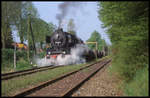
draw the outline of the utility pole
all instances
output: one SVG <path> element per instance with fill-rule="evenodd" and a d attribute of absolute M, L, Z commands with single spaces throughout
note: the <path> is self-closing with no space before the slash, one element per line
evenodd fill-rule
<path fill-rule="evenodd" d="M 34 36 L 32 30 L 31 17 L 29 17 L 30 19 L 30 28 L 32 39 L 33 46 L 34 50 L 34 57 L 36 54 L 36 49 L 34 40 Z"/>
<path fill-rule="evenodd" d="M 16 42 L 14 45 L 14 69 L 16 69 Z"/>
<path fill-rule="evenodd" d="M 30 50 L 29 39 L 29 35 L 30 29 L 29 31 L 29 26 L 30 22 L 29 24 L 30 20 L 29 15 L 31 14 L 28 14 L 28 23 L 27 21 L 28 25 L 27 37 L 28 41 L 28 48 L 27 55 L 29 63 L 30 61 Z"/>

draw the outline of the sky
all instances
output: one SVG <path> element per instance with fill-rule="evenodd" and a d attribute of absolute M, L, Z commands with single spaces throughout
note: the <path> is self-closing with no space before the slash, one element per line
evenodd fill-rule
<path fill-rule="evenodd" d="M 77 2 L 82 4 L 78 7 L 73 9 L 74 8 L 69 8 L 69 12 L 65 18 L 64 17 L 63 24 L 64 22 L 63 29 L 65 31 L 67 31 L 67 24 L 68 22 L 71 18 L 74 19 L 75 27 L 76 33 L 77 31 L 77 36 L 83 40 L 84 42 L 89 39 L 93 31 L 98 31 L 103 39 L 105 39 L 106 43 L 110 45 L 111 43 L 108 35 L 106 34 L 104 29 L 102 28 L 101 27 L 102 22 L 98 19 L 98 8 L 97 4 L 98 2 L 94 1 L 96 2 Z M 59 3 L 60 4 L 64 2 L 49 2 L 47 1 L 43 2 L 39 1 L 41 2 L 32 2 L 37 9 L 38 12 L 41 19 L 42 19 L 48 23 L 50 22 L 57 26 L 58 26 L 58 20 L 56 18 L 56 14 L 58 14 L 60 13 L 60 9 L 58 7 Z M 18 40 L 19 40 L 19 38 L 15 38 Z"/>

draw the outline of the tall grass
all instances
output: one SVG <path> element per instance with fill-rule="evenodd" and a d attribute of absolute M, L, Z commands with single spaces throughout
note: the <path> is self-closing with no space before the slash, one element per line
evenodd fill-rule
<path fill-rule="evenodd" d="M 149 93 L 148 89 L 149 85 L 148 80 L 149 82 L 148 73 L 148 69 L 146 66 L 144 69 L 137 71 L 136 75 L 135 76 L 132 81 L 130 81 L 127 83 L 125 83 L 124 88 L 125 95 L 130 96 L 148 96 L 148 91 Z"/>
<path fill-rule="evenodd" d="M 148 96 L 149 88 L 148 89 L 149 85 L 149 83 L 148 82 L 149 80 L 148 71 L 149 73 L 148 66 L 145 66 L 143 69 L 137 70 L 133 78 L 129 80 L 124 77 L 121 77 L 123 76 L 119 73 L 122 73 L 119 71 L 121 71 L 119 67 L 118 68 L 119 64 L 114 63 L 113 62 L 111 66 L 109 66 L 109 73 L 110 75 L 114 75 L 118 78 L 121 79 L 122 83 L 120 84 L 118 84 L 118 88 L 122 90 L 123 92 L 123 96 Z"/>
<path fill-rule="evenodd" d="M 2 56 L 0 57 L 2 57 L 1 61 L 2 59 L 1 66 L 2 70 L 1 68 L 2 73 L 7 73 L 8 72 L 22 70 L 27 69 L 32 67 L 30 63 L 28 62 L 27 57 L 27 51 L 23 51 L 22 49 L 22 51 L 18 51 L 17 49 L 16 54 L 16 69 L 14 69 L 14 49 L 4 49 L 0 50 L 2 51 Z M 31 54 L 34 52 L 30 51 L 30 55 Z M 33 55 L 32 54 L 30 58 L 32 58 Z"/>

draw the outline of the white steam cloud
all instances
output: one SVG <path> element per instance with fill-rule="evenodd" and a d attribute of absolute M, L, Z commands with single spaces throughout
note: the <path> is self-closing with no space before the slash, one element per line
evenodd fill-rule
<path fill-rule="evenodd" d="M 53 65 L 57 66 L 58 65 L 66 65 L 79 64 L 87 62 L 86 61 L 86 60 L 83 56 L 83 54 L 88 52 L 89 51 L 89 47 L 88 49 L 87 45 L 81 44 L 77 44 L 76 47 L 71 49 L 71 54 L 69 55 L 65 55 L 63 58 L 62 55 L 58 55 L 56 59 L 51 58 L 49 59 L 44 58 L 40 59 L 38 58 L 36 59 L 36 63 L 38 67 L 46 66 Z"/>

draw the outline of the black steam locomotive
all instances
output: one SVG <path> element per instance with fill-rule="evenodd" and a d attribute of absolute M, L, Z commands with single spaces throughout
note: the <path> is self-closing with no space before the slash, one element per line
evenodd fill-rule
<path fill-rule="evenodd" d="M 47 49 L 46 57 L 47 59 L 51 58 L 55 58 L 53 59 L 57 58 L 57 57 L 60 53 L 63 57 L 64 56 L 68 54 L 70 54 L 71 50 L 71 48 L 76 47 L 76 44 L 84 44 L 82 40 L 78 38 L 74 35 L 66 32 L 64 32 L 62 28 L 61 28 L 57 30 L 50 36 L 46 36 L 46 41 L 48 44 L 49 42 L 51 46 L 48 48 Z M 88 52 L 90 53 L 86 53 L 83 55 L 88 61 L 96 57 L 95 56 L 95 55 L 93 51 L 92 50 Z M 102 56 L 101 54 L 100 56 Z"/>

